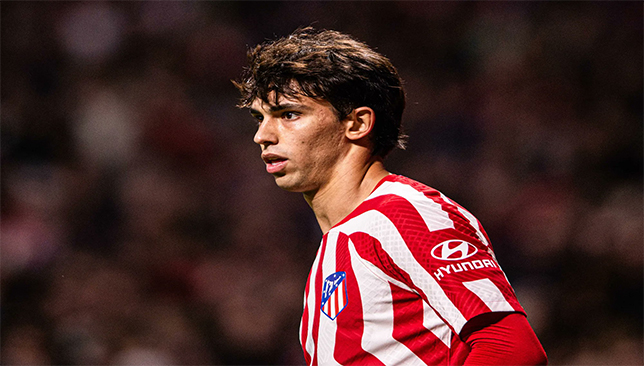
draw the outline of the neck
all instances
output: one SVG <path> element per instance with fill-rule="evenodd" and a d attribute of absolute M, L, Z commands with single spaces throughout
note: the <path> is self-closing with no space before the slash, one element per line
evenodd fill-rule
<path fill-rule="evenodd" d="M 379 181 L 389 174 L 385 169 L 382 160 L 379 158 L 373 157 L 368 163 L 361 167 L 350 167 L 344 171 L 337 172 L 327 183 L 315 192 L 308 192 L 304 193 L 304 198 L 313 210 L 321 229 L 324 234 L 348 215 L 369 196 Z"/>

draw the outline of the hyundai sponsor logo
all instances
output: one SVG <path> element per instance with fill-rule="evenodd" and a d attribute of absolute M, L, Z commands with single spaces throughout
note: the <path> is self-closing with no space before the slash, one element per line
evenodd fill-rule
<path fill-rule="evenodd" d="M 449 264 L 445 266 L 440 267 L 434 273 L 435 278 L 439 281 L 445 276 L 461 272 L 466 272 L 472 270 L 476 270 L 486 268 L 499 268 L 497 264 L 493 260 L 489 259 L 484 259 L 480 260 L 475 260 L 469 261 L 453 264 Z"/>
<path fill-rule="evenodd" d="M 453 239 L 445 241 L 433 247 L 431 251 L 431 255 L 435 258 L 441 260 L 453 261 L 457 261 L 465 259 L 472 256 L 477 253 L 477 248 L 473 244 L 460 240 Z"/>

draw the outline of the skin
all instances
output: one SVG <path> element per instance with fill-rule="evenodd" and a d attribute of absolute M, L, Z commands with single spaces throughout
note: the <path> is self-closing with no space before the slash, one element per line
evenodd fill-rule
<path fill-rule="evenodd" d="M 370 107 L 358 107 L 343 120 L 339 120 L 333 106 L 328 101 L 302 96 L 288 98 L 280 96 L 276 104 L 255 100 L 251 106 L 251 114 L 258 120 L 258 129 L 254 137 L 254 142 L 261 146 L 263 160 L 269 165 L 276 164 L 279 170 L 272 173 L 278 186 L 286 190 L 301 193 L 313 210 L 321 229 L 325 233 L 357 207 L 372 191 L 380 180 L 389 174 L 385 169 L 381 158 L 372 155 L 369 135 L 375 122 L 375 113 Z M 269 95 L 268 100 L 273 101 L 274 97 Z"/>

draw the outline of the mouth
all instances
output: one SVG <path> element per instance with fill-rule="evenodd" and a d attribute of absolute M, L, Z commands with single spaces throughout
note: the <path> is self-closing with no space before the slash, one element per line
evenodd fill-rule
<path fill-rule="evenodd" d="M 288 160 L 285 158 L 278 155 L 272 154 L 262 154 L 262 158 L 266 165 L 266 169 L 268 173 L 273 174 L 277 173 L 284 169 Z"/>

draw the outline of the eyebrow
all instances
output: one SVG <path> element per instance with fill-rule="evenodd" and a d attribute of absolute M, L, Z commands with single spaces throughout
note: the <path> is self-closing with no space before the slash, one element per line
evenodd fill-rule
<path fill-rule="evenodd" d="M 268 111 L 271 113 L 275 113 L 281 111 L 289 109 L 297 109 L 305 111 L 309 111 L 313 109 L 312 108 L 308 106 L 298 103 L 293 103 L 285 102 L 287 103 L 282 103 L 275 105 L 271 105 Z M 261 112 L 255 109 L 249 107 L 251 115 L 252 114 L 261 114 Z"/>

